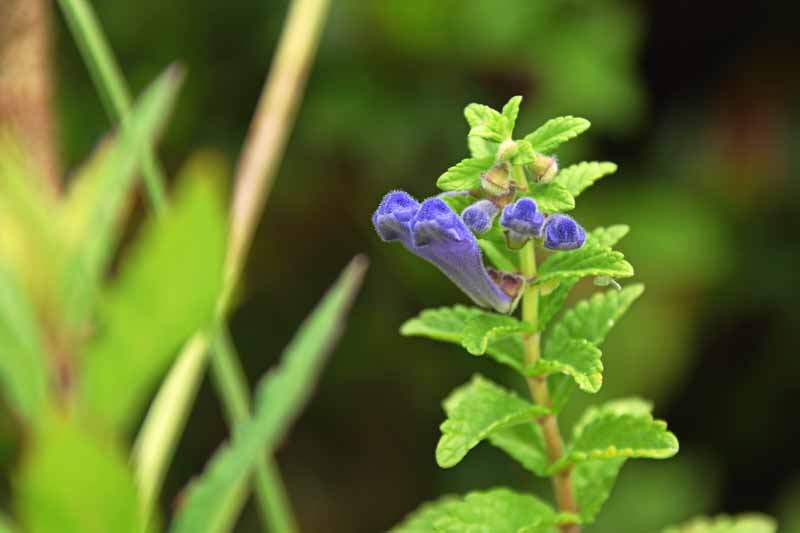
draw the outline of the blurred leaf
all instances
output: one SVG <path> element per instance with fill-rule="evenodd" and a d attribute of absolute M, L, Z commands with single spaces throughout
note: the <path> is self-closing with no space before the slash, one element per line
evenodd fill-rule
<path fill-rule="evenodd" d="M 491 444 L 501 449 L 527 469 L 539 476 L 547 476 L 550 463 L 547 452 L 541 428 L 537 423 L 531 422 L 497 429 L 490 434 L 488 439 Z"/>
<path fill-rule="evenodd" d="M 575 197 L 579 196 L 584 190 L 594 184 L 595 181 L 605 176 L 616 172 L 617 168 L 616 164 L 609 162 L 584 162 L 562 169 L 555 178 L 554 182 L 561 184 Z"/>
<path fill-rule="evenodd" d="M 90 186 L 95 192 L 89 196 L 95 201 L 85 206 L 84 227 L 76 232 L 86 237 L 76 243 L 78 247 L 71 251 L 63 270 L 61 286 L 66 307 L 65 315 L 72 325 L 80 325 L 88 315 L 94 302 L 95 293 L 119 235 L 114 229 L 121 205 L 131 189 L 140 156 L 165 124 L 177 95 L 180 79 L 174 70 L 169 69 L 156 80 L 143 94 L 132 113 L 130 127 L 119 133 L 108 149 L 108 156 L 101 150 L 97 171 L 97 183 Z"/>
<path fill-rule="evenodd" d="M 11 520 L 4 515 L 0 515 L 0 533 L 13 533 L 16 529 L 12 524 Z"/>
<path fill-rule="evenodd" d="M 490 342 L 504 337 L 533 331 L 532 325 L 510 316 L 491 313 L 482 313 L 467 320 L 461 333 L 461 344 L 468 352 L 474 355 L 481 355 L 486 353 Z"/>
<path fill-rule="evenodd" d="M 732 517 L 722 515 L 712 518 L 696 518 L 685 524 L 666 528 L 663 533 L 775 533 L 777 530 L 777 523 L 771 518 L 767 516 L 758 514 L 744 514 Z"/>
<path fill-rule="evenodd" d="M 210 322 L 222 284 L 226 231 L 225 214 L 219 192 L 214 183 L 200 175 L 184 181 L 176 196 L 174 207 L 166 214 L 148 222 L 123 265 L 122 272 L 104 296 L 100 311 L 103 330 L 87 349 L 82 385 L 84 397 L 89 407 L 116 425 L 130 422 L 138 413 L 158 378 L 171 362 L 180 343 Z"/>
<path fill-rule="evenodd" d="M 590 232 L 587 236 L 586 245 L 591 246 L 612 247 L 628 233 L 631 227 L 622 224 L 605 227 L 599 227 Z"/>
<path fill-rule="evenodd" d="M 529 375 L 545 375 L 553 373 L 562 373 L 570 376 L 582 390 L 592 393 L 596 392 L 601 388 L 603 366 L 601 360 L 602 353 L 596 346 L 584 339 L 565 339 L 557 343 L 547 343 L 541 358 L 526 369 Z"/>
<path fill-rule="evenodd" d="M 139 509 L 137 493 L 123 453 L 105 438 L 99 439 L 76 426 L 74 421 L 54 416 L 42 427 L 26 456 L 15 484 L 17 515 L 25 531 L 32 533 L 107 533 L 111 531 L 122 533 L 141 533 L 144 525 Z"/>
<path fill-rule="evenodd" d="M 548 505 L 532 495 L 517 493 L 505 488 L 495 488 L 482 492 L 472 492 L 459 499 L 451 498 L 444 498 L 434 503 L 423 504 L 417 512 L 413 513 L 401 524 L 392 529 L 391 533 L 415 533 L 419 532 L 454 533 L 472 532 L 479 533 L 544 533 L 553 531 L 553 526 L 564 519 Z"/>
<path fill-rule="evenodd" d="M 546 294 L 541 294 L 539 302 L 539 316 L 538 325 L 540 331 L 544 331 L 551 320 L 560 310 L 565 302 L 572 288 L 580 279 L 576 277 L 574 278 L 567 278 L 560 280 L 557 287 Z"/>
<path fill-rule="evenodd" d="M 499 429 L 531 420 L 549 413 L 546 408 L 532 404 L 513 393 L 504 389 L 479 375 L 475 375 L 470 382 L 454 390 L 443 403 L 447 418 L 440 426 L 442 434 L 436 449 L 437 464 L 443 468 L 449 468 L 459 463 L 471 449 Z"/>
<path fill-rule="evenodd" d="M 502 109 L 502 115 L 508 119 L 510 132 L 513 132 L 519 112 L 520 104 L 522 100 L 522 96 L 512 96 Z"/>
<path fill-rule="evenodd" d="M 575 206 L 575 200 L 568 190 L 562 185 L 554 181 L 547 183 L 536 183 L 531 186 L 529 191 L 524 195 L 533 197 L 536 202 L 539 209 L 546 213 L 552 213 L 572 210 Z"/>
<path fill-rule="evenodd" d="M 543 125 L 529 135 L 525 136 L 525 140 L 530 143 L 535 151 L 545 153 L 550 153 L 561 144 L 577 136 L 588 129 L 591 125 L 589 121 L 583 118 L 567 116 L 550 119 Z"/>
<path fill-rule="evenodd" d="M 447 191 L 463 191 L 476 189 L 480 187 L 481 183 L 480 177 L 482 173 L 490 169 L 494 163 L 494 157 L 486 157 L 478 159 L 465 159 L 450 168 L 437 179 L 436 186 L 442 190 Z"/>
<path fill-rule="evenodd" d="M 41 346 L 41 339 L 34 311 L 24 292 L 3 264 L 0 264 L 0 379 L 5 399 L 13 409 L 30 423 L 36 423 L 43 411 L 47 398 L 48 379 L 45 356 Z"/>
<path fill-rule="evenodd" d="M 633 268 L 624 258 L 623 254 L 613 251 L 608 248 L 592 245 L 585 245 L 578 250 L 558 252 L 554 253 L 543 262 L 538 272 L 536 284 L 540 284 L 552 280 L 576 277 L 597 276 L 608 276 L 614 278 L 629 277 L 633 275 Z"/>
<path fill-rule="evenodd" d="M 184 506 L 179 511 L 171 530 L 177 533 L 220 532 L 230 529 L 242 506 L 249 477 L 254 466 L 264 454 L 272 451 L 287 432 L 291 423 L 308 400 L 325 359 L 343 330 L 347 312 L 361 283 L 366 267 L 366 260 L 356 256 L 302 325 L 285 351 L 279 367 L 268 372 L 257 385 L 253 416 L 237 427 L 231 440 L 213 456 L 202 476 L 190 485 Z"/>
<path fill-rule="evenodd" d="M 603 504 L 608 498 L 615 483 L 618 473 L 627 458 L 614 458 L 610 459 L 591 460 L 581 462 L 575 466 L 572 472 L 572 479 L 575 496 L 583 523 L 588 524 L 593 522 Z M 650 414 L 652 410 L 652 405 L 646 402 L 634 398 L 608 403 L 601 408 L 619 414 L 626 413 L 635 415 Z"/>
<path fill-rule="evenodd" d="M 677 453 L 679 446 L 676 436 L 668 431 L 665 422 L 653 419 L 649 412 L 649 404 L 636 400 L 621 402 L 613 402 L 604 406 L 590 408 L 576 425 L 572 441 L 568 446 L 562 459 L 553 464 L 552 468 L 555 472 L 585 460 L 639 457 L 661 459 L 671 457 Z"/>

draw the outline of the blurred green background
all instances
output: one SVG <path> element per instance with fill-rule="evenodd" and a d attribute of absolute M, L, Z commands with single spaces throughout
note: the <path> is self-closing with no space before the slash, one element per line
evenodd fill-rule
<path fill-rule="evenodd" d="M 478 370 L 512 385 L 522 385 L 491 362 L 465 356 L 457 347 L 398 336 L 399 325 L 423 308 L 467 301 L 436 269 L 396 247 L 381 243 L 371 229 L 370 216 L 383 193 L 400 187 L 421 198 L 435 193 L 435 177 L 467 154 L 462 107 L 475 100 L 498 107 L 515 94 L 525 96 L 517 130 L 523 135 L 550 117 L 569 113 L 591 119 L 593 129 L 560 152 L 562 166 L 584 159 L 615 160 L 620 172 L 583 195 L 575 216 L 588 227 L 625 222 L 634 229 L 621 246 L 648 290 L 608 340 L 603 398 L 637 394 L 650 398 L 682 442 L 678 458 L 663 462 L 629 462 L 594 532 L 649 532 L 699 513 L 761 511 L 780 515 L 787 531 L 800 531 L 800 459 L 796 419 L 800 396 L 800 315 L 797 311 L 800 253 L 800 198 L 796 176 L 800 159 L 800 49 L 790 2 L 753 3 L 538 0 L 335 0 L 287 153 L 251 253 L 241 305 L 232 320 L 233 333 L 251 381 L 271 366 L 299 323 L 352 254 L 366 251 L 373 264 L 345 334 L 311 404 L 278 455 L 303 532 L 384 532 L 420 502 L 442 493 L 509 483 L 524 489 L 535 481 L 498 450 L 484 445 L 453 470 L 440 470 L 433 461 L 443 396 Z M 172 172 L 197 148 L 214 148 L 234 165 L 287 9 L 285 1 L 140 0 L 136 2 L 93 1 L 130 84 L 138 91 L 174 59 L 188 67 L 188 77 L 175 117 L 160 148 L 161 158 Z M 58 105 L 64 159 L 68 168 L 80 163 L 110 125 L 61 17 L 55 16 Z M 207 384 L 202 390 L 168 478 L 162 506 L 167 510 L 228 434 L 218 402 Z M 239 530 L 257 531 L 257 512 L 248 508 Z M 566 424 L 593 398 L 580 398 L 565 416 Z"/>

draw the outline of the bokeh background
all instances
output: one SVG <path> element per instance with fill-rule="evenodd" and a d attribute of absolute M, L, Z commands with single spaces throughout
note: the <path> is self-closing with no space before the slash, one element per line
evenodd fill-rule
<path fill-rule="evenodd" d="M 279 452 L 279 461 L 304 532 L 382 532 L 421 502 L 440 494 L 510 483 L 519 488 L 538 488 L 526 472 L 498 451 L 484 444 L 453 470 L 438 469 L 433 454 L 441 420 L 440 399 L 477 371 L 516 387 L 522 384 L 489 361 L 467 356 L 456 347 L 398 336 L 399 324 L 424 308 L 466 301 L 434 268 L 396 247 L 381 243 L 371 230 L 370 215 L 385 191 L 400 187 L 421 198 L 433 194 L 436 176 L 467 154 L 462 108 L 474 100 L 498 107 L 515 94 L 525 96 L 517 132 L 525 134 L 550 117 L 569 113 L 591 119 L 592 130 L 560 151 L 562 166 L 587 158 L 618 162 L 620 171 L 584 194 L 574 215 L 588 227 L 625 222 L 634 228 L 621 246 L 648 290 L 610 337 L 604 350 L 606 369 L 602 398 L 636 394 L 652 399 L 682 443 L 678 458 L 663 462 L 629 461 L 594 532 L 649 532 L 699 513 L 762 511 L 780 516 L 784 532 L 800 531 L 800 437 L 796 423 L 800 397 L 800 238 L 800 199 L 797 176 L 800 159 L 800 49 L 791 2 L 653 2 L 550 0 L 335 0 L 290 145 L 251 253 L 241 305 L 232 320 L 233 334 L 252 382 L 271 366 L 303 317 L 351 256 L 366 251 L 372 267 L 347 329 L 310 405 Z M 159 152 L 173 172 L 195 149 L 212 148 L 234 165 L 288 6 L 285 1 L 143 0 L 128 2 L 97 0 L 93 3 L 132 87 L 138 91 L 174 59 L 184 64 L 189 74 L 177 112 Z M 65 165 L 72 168 L 89 153 L 110 124 L 60 15 L 54 14 L 58 118 Z M 167 512 L 188 480 L 228 435 L 218 402 L 207 384 L 202 390 L 168 478 L 162 505 Z M 257 512 L 249 507 L 238 529 L 257 531 Z M 565 416 L 566 424 L 593 398 L 579 398 Z M 582 285 L 576 298 L 593 289 Z"/>

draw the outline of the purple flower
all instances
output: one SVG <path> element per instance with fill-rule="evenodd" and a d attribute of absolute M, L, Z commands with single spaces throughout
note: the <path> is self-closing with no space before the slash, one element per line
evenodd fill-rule
<path fill-rule="evenodd" d="M 513 248 L 520 248 L 528 239 L 542 236 L 542 230 L 545 223 L 545 215 L 539 211 L 536 203 L 532 198 L 524 197 L 509 205 L 504 208 L 501 218 L 500 223 L 506 230 L 506 234 L 509 246 Z"/>
<path fill-rule="evenodd" d="M 544 247 L 553 250 L 571 250 L 579 248 L 584 244 L 586 236 L 585 231 L 576 221 L 567 215 L 559 214 L 554 214 L 548 218 L 544 228 Z"/>
<path fill-rule="evenodd" d="M 484 233 L 490 229 L 495 217 L 498 213 L 498 209 L 490 200 L 480 200 L 468 207 L 463 211 L 461 216 L 463 221 L 470 230 L 477 234 Z"/>
<path fill-rule="evenodd" d="M 428 198 L 421 204 L 403 191 L 392 191 L 385 196 L 373 216 L 373 223 L 377 233 L 385 241 L 399 240 L 407 249 L 434 264 L 477 304 L 504 313 L 512 312 L 521 291 L 522 283 L 512 284 L 508 273 L 492 272 L 492 277 L 483 264 L 481 253 L 475 237 L 456 213 L 440 198 Z M 492 278 L 503 281 L 502 288 Z"/>

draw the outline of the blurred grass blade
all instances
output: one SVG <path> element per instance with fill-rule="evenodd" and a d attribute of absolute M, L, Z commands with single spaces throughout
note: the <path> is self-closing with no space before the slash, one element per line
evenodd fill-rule
<path fill-rule="evenodd" d="M 108 114 L 112 121 L 122 125 L 126 128 L 130 126 L 131 116 L 131 98 L 119 67 L 115 60 L 111 49 L 90 4 L 85 0 L 59 0 L 59 4 L 69 27 L 77 43 Z M 152 145 L 148 145 L 143 148 L 141 163 L 142 172 L 150 199 L 156 211 L 161 212 L 166 204 L 163 173 L 158 164 Z"/>
<path fill-rule="evenodd" d="M 123 202 L 131 188 L 137 163 L 143 150 L 150 145 L 166 122 L 175 100 L 182 75 L 172 66 L 146 90 L 133 113 L 130 126 L 118 134 L 99 170 L 101 176 L 95 202 L 89 206 L 85 222 L 85 238 L 67 259 L 63 274 L 62 288 L 65 305 L 65 315 L 73 326 L 82 324 L 91 309 L 95 291 L 116 241 L 115 222 Z"/>
<path fill-rule="evenodd" d="M 116 425 L 130 422 L 147 399 L 152 387 L 173 359 L 180 344 L 195 332 L 204 328 L 211 322 L 221 289 L 227 227 L 221 195 L 215 183 L 201 175 L 180 183 L 173 209 L 161 217 L 155 217 L 144 227 L 119 276 L 101 300 L 99 312 L 103 331 L 87 349 L 82 380 L 83 398 L 88 407 Z"/>
<path fill-rule="evenodd" d="M 52 416 L 37 434 L 23 461 L 15 486 L 16 515 L 22 526 L 21 530 L 30 533 L 142 533 L 144 524 L 139 509 L 138 496 L 122 451 L 106 438 L 99 438 L 76 425 L 76 420 Z"/>
<path fill-rule="evenodd" d="M 0 380 L 6 401 L 15 411 L 30 422 L 34 423 L 42 413 L 47 398 L 47 376 L 44 355 L 41 349 L 41 341 L 34 312 L 26 296 L 5 266 L 0 263 Z"/>
<path fill-rule="evenodd" d="M 220 532 L 230 530 L 245 500 L 247 484 L 254 466 L 264 453 L 269 453 L 275 448 L 310 395 L 325 358 L 344 329 L 345 316 L 361 282 L 366 268 L 366 259 L 358 256 L 350 264 L 299 330 L 285 351 L 280 366 L 266 374 L 257 385 L 254 416 L 238 426 L 230 442 L 215 454 L 202 476 L 189 487 L 185 505 L 179 512 L 172 527 L 174 533 Z"/>

